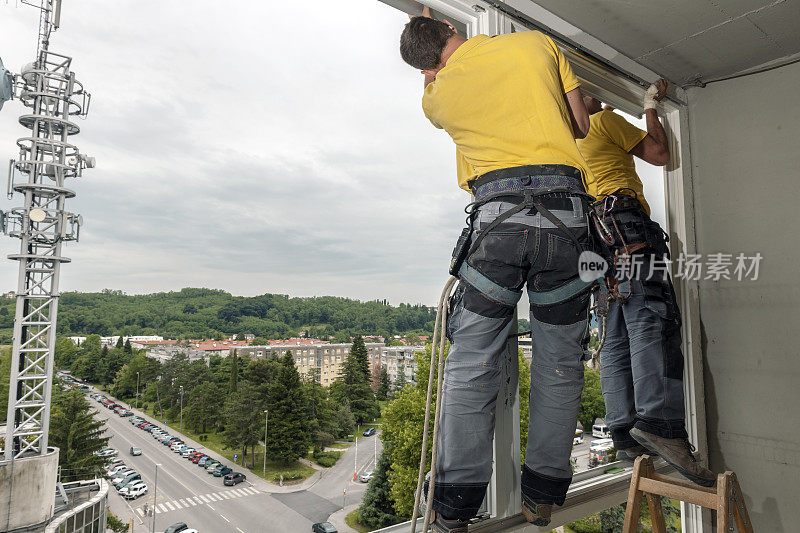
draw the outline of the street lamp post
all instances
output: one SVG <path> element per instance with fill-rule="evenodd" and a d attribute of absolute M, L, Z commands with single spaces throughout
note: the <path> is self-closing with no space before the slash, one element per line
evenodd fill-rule
<path fill-rule="evenodd" d="M 157 485 L 158 467 L 162 465 L 156 462 L 155 466 L 154 483 L 152 514 L 151 529 L 151 533 L 155 533 L 155 522 L 156 510 L 155 508 L 157 504 Z"/>
<path fill-rule="evenodd" d="M 184 390 L 183 386 L 179 386 L 180 392 L 180 428 L 181 432 L 183 431 L 182 418 L 183 397 Z"/>
<path fill-rule="evenodd" d="M 266 478 L 266 467 L 267 445 L 267 437 L 268 415 L 268 410 L 265 410 L 265 431 L 264 448 L 265 446 L 264 455 L 264 478 Z"/>
<path fill-rule="evenodd" d="M 137 377 L 136 396 L 136 407 L 138 411 L 138 407 L 139 389 L 139 382 L 140 372 L 136 371 Z"/>

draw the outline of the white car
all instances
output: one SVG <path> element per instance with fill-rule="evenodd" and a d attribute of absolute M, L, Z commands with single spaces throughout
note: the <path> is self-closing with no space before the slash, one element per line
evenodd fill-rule
<path fill-rule="evenodd" d="M 188 448 L 184 450 L 179 454 L 183 457 L 186 457 L 190 454 L 195 451 L 193 448 Z"/>
<path fill-rule="evenodd" d="M 148 488 L 146 484 L 142 482 L 138 482 L 130 486 L 126 487 L 120 490 L 120 494 L 126 499 L 134 499 L 148 492 Z"/>
<path fill-rule="evenodd" d="M 126 464 L 122 464 L 121 465 L 115 466 L 106 470 L 106 475 L 110 476 L 116 473 L 129 468 Z"/>
<path fill-rule="evenodd" d="M 121 482 L 130 474 L 136 473 L 136 471 L 132 469 L 128 469 L 120 472 L 115 473 L 111 481 L 112 484 L 115 485 Z"/>
<path fill-rule="evenodd" d="M 358 477 L 359 481 L 363 483 L 369 483 L 370 480 L 374 478 L 373 471 L 369 471 L 362 474 Z"/>

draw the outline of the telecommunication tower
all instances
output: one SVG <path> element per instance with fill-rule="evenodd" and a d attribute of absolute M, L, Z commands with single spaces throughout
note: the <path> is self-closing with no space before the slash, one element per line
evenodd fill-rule
<path fill-rule="evenodd" d="M 83 217 L 65 210 L 65 200 L 76 194 L 64 186 L 66 179 L 80 177 L 84 169 L 94 167 L 94 158 L 83 155 L 69 139 L 81 130 L 73 119 L 85 117 L 89 108 L 90 96 L 71 70 L 72 58 L 49 51 L 50 35 L 60 26 L 61 0 L 21 1 L 40 10 L 38 43 L 35 61 L 22 68 L 22 73 L 12 76 L 0 72 L 0 79 L 11 80 L 11 97 L 16 97 L 29 110 L 19 117 L 19 123 L 31 132 L 17 140 L 19 159 L 9 161 L 7 196 L 19 193 L 24 197 L 24 204 L 0 215 L 0 226 L 6 234 L 21 240 L 20 252 L 8 256 L 19 263 L 7 422 L 3 453 L 5 461 L 47 453 L 54 351 L 58 305 L 60 266 L 70 260 L 62 255 L 62 243 L 78 239 Z"/>

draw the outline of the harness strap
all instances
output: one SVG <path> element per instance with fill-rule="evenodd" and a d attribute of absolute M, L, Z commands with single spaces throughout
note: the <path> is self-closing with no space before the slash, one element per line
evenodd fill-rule
<path fill-rule="evenodd" d="M 584 251 L 584 247 L 578 240 L 574 233 L 557 217 L 548 209 L 543 206 L 540 202 L 536 202 L 535 207 L 542 215 L 544 217 L 553 224 L 575 244 L 577 250 L 580 252 Z"/>
<path fill-rule="evenodd" d="M 564 302 L 590 288 L 595 284 L 595 281 L 584 282 L 579 276 L 559 287 L 548 291 L 539 292 L 528 290 L 528 294 L 531 305 L 538 306 L 549 306 Z"/>
<path fill-rule="evenodd" d="M 508 307 L 514 307 L 521 297 L 522 291 L 505 288 L 491 280 L 474 268 L 464 262 L 459 271 L 459 278 L 468 283 L 488 298 L 495 302 Z"/>

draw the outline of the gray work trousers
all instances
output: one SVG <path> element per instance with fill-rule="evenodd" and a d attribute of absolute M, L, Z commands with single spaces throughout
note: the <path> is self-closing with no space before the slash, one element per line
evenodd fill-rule
<path fill-rule="evenodd" d="M 640 209 L 627 209 L 614 215 L 627 243 L 646 242 L 646 248 L 635 254 L 635 261 L 627 263 L 629 267 L 618 269 L 619 293 L 626 297 L 624 301 L 614 300 L 609 304 L 605 343 L 600 354 L 601 370 L 601 385 L 606 407 L 605 421 L 610 431 L 616 449 L 624 449 L 639 445 L 628 433 L 634 427 L 667 438 L 686 438 L 683 384 L 683 356 L 681 348 L 681 318 L 672 284 L 664 262 L 669 254 L 662 229 Z"/>
<path fill-rule="evenodd" d="M 495 406 L 501 383 L 501 366 L 517 302 L 498 302 L 463 280 L 451 300 L 446 332 L 451 344 L 445 366 L 437 470 L 433 508 L 447 519 L 468 519 L 475 516 L 483 500 L 492 471 Z M 525 463 L 522 475 L 523 498 L 562 505 L 572 477 L 570 459 L 584 377 L 583 363 L 588 335 L 588 294 L 584 291 L 557 305 L 531 307 L 532 351 L 529 427 Z M 533 208 L 516 214 L 490 231 L 467 260 L 467 264 L 498 285 L 516 292 L 518 301 L 525 283 L 529 292 L 546 292 L 577 278 L 579 250 L 571 239 Z M 583 246 L 589 240 L 584 208 L 578 197 L 563 195 L 557 198 L 544 197 L 542 204 L 564 223 Z M 496 201 L 481 206 L 477 220 L 478 231 L 515 204 L 511 202 Z"/>

